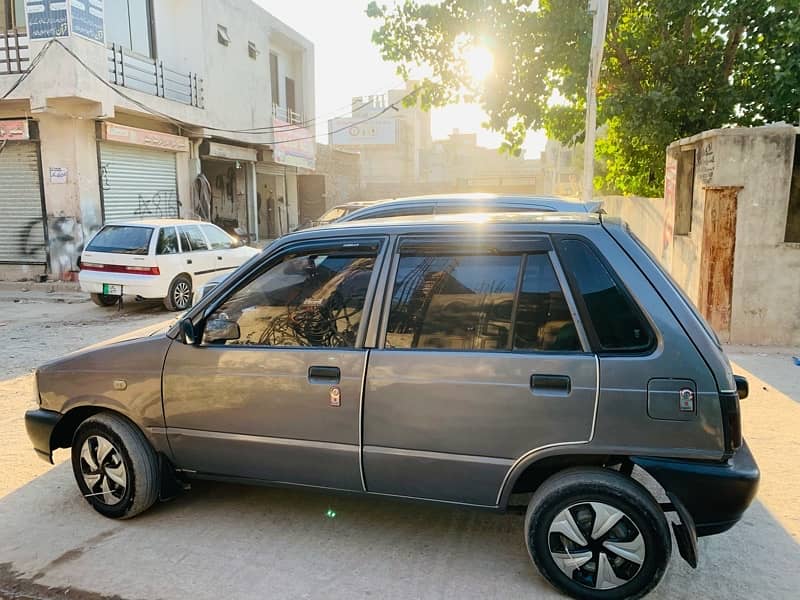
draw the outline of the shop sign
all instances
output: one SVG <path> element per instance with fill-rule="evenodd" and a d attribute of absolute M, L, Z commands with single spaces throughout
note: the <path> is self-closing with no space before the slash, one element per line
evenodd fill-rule
<path fill-rule="evenodd" d="M 102 131 L 102 140 L 124 143 L 154 148 L 163 150 L 179 152 L 188 152 L 190 148 L 190 144 L 188 138 L 160 132 L 136 128 L 110 123 L 104 123 Z"/>
<path fill-rule="evenodd" d="M 273 117 L 274 133 L 273 158 L 276 163 L 313 170 L 315 166 L 315 159 L 316 145 L 314 137 L 310 130 L 289 123 Z"/>
<path fill-rule="evenodd" d="M 26 0 L 27 29 L 30 40 L 38 40 L 69 36 L 68 9 L 68 0 Z"/>
<path fill-rule="evenodd" d="M 329 121 L 329 131 L 333 132 L 330 137 L 333 145 L 392 145 L 396 143 L 396 132 L 397 128 L 395 119 L 368 119 L 364 116 L 357 118 L 350 118 L 334 119 Z"/>
<path fill-rule="evenodd" d="M 104 9 L 103 0 L 70 0 L 70 12 L 72 32 L 77 35 L 101 44 L 105 44 L 104 31 Z"/>
<path fill-rule="evenodd" d="M 15 120 L 0 120 L 0 141 L 22 141 L 30 139 L 28 123 L 27 119 L 17 119 Z"/>
<path fill-rule="evenodd" d="M 257 159 L 257 151 L 254 149 L 215 142 L 208 142 L 206 156 L 213 158 L 218 158 L 230 160 L 236 160 L 246 162 L 255 162 Z"/>

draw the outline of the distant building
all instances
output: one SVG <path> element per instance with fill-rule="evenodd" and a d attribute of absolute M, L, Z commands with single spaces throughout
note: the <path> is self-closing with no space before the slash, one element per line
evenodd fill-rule
<path fill-rule="evenodd" d="M 86 240 L 107 221 L 153 216 L 201 218 L 238 228 L 256 238 L 273 238 L 298 224 L 298 176 L 314 168 L 314 127 L 308 126 L 315 116 L 314 48 L 311 42 L 250 0 L 129 0 L 125 2 L 75 2 L 0 0 L 0 95 L 10 91 L 50 40 L 57 37 L 28 77 L 0 102 L 0 212 L 0 277 L 74 277 L 76 261 Z"/>
<path fill-rule="evenodd" d="M 567 196 L 579 196 L 581 191 L 582 163 L 583 146 L 567 146 L 555 140 L 548 140 L 541 157 L 544 180 L 542 188 L 546 193 Z"/>

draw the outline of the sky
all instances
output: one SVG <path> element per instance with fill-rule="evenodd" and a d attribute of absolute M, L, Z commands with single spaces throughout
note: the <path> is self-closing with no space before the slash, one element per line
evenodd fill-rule
<path fill-rule="evenodd" d="M 254 0 L 271 13 L 313 42 L 315 46 L 315 65 L 317 118 L 326 119 L 335 116 L 345 116 L 349 111 L 351 97 L 384 93 L 388 88 L 403 87 L 402 80 L 395 75 L 394 64 L 382 62 L 377 47 L 371 43 L 371 34 L 378 22 L 368 18 L 364 12 L 369 0 Z M 432 134 L 434 139 L 443 139 L 456 128 L 463 132 L 477 132 L 479 145 L 496 149 L 502 140 L 501 134 L 482 129 L 481 124 L 486 118 L 480 106 L 461 104 L 432 110 Z M 530 132 L 524 146 L 526 158 L 537 158 L 544 147 L 546 138 L 543 132 Z M 388 4 L 391 0 L 381 0 Z"/>

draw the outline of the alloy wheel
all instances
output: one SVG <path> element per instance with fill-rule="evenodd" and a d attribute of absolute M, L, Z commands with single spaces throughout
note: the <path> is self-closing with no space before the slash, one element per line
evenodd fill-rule
<path fill-rule="evenodd" d="M 174 285 L 173 296 L 173 300 L 176 307 L 182 310 L 188 308 L 191 296 L 191 292 L 190 285 L 184 281 L 179 281 Z"/>
<path fill-rule="evenodd" d="M 548 535 L 548 544 L 551 557 L 558 568 L 573 581 L 595 590 L 610 590 L 626 584 L 638 574 L 644 562 L 646 553 L 644 537 L 632 519 L 619 509 L 601 502 L 582 502 L 570 506 L 559 513 L 551 523 Z"/>
<path fill-rule="evenodd" d="M 80 462 L 81 474 L 89 492 L 86 496 L 94 496 L 103 503 L 110 506 L 117 504 L 122 500 L 128 485 L 126 468 L 119 450 L 108 440 L 104 436 L 94 435 L 87 438 L 82 445 L 80 455 Z"/>

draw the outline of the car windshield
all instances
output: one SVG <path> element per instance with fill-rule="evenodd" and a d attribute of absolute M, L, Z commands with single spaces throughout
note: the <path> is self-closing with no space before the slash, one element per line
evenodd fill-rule
<path fill-rule="evenodd" d="M 148 254 L 153 229 L 149 227 L 116 225 L 108 225 L 103 228 L 91 241 L 86 248 L 87 251 L 144 255 Z"/>
<path fill-rule="evenodd" d="M 334 221 L 344 216 L 349 212 L 347 208 L 343 206 L 337 206 L 332 208 L 319 217 L 318 222 L 326 223 Z"/>

